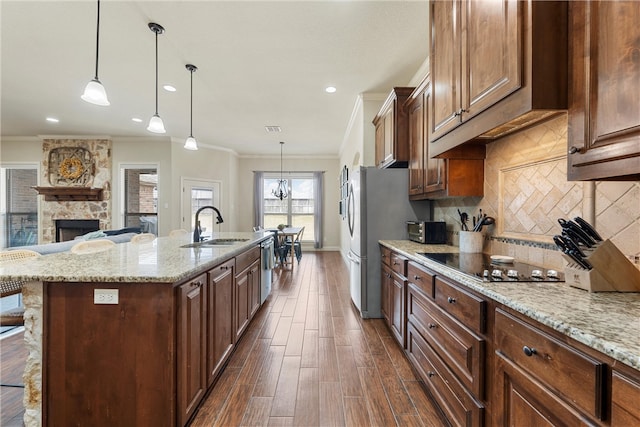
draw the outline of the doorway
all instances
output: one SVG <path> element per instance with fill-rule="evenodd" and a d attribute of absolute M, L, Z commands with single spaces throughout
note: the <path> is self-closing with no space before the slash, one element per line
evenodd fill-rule
<path fill-rule="evenodd" d="M 181 227 L 186 230 L 193 231 L 195 226 L 195 215 L 198 209 L 204 206 L 213 206 L 221 210 L 224 219 L 224 213 L 221 209 L 221 181 L 183 178 L 181 180 L 182 193 L 181 202 Z M 213 210 L 205 210 L 200 214 L 199 218 L 204 238 L 210 238 L 212 232 L 219 232 L 221 228 L 220 224 L 215 224 L 215 216 Z"/>

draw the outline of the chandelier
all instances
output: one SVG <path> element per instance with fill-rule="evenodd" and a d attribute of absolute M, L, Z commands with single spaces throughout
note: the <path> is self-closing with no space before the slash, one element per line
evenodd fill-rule
<path fill-rule="evenodd" d="M 288 190 L 287 181 L 282 178 L 283 173 L 282 170 L 282 148 L 285 142 L 280 142 L 281 147 L 280 160 L 280 179 L 278 180 L 278 184 L 276 189 L 272 190 L 272 194 L 281 200 L 287 198 L 288 194 Z"/>

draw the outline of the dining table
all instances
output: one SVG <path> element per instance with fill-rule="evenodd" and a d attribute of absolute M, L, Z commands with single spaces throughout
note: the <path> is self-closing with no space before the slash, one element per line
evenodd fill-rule
<path fill-rule="evenodd" d="M 298 237 L 302 231 L 303 231 L 304 227 L 286 227 L 282 229 L 277 229 L 277 233 L 276 236 L 278 240 L 278 247 L 284 248 L 288 241 L 291 245 L 291 250 L 283 251 L 280 257 L 280 266 L 285 267 L 290 266 L 293 270 L 294 260 L 294 254 L 293 243 Z"/>

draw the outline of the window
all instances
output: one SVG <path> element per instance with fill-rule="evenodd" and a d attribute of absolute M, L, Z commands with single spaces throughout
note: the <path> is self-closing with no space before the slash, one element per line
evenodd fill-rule
<path fill-rule="evenodd" d="M 0 193 L 2 197 L 0 201 L 0 213 L 1 219 L 0 228 L 2 236 L 1 247 L 11 247 L 38 244 L 38 194 L 30 187 L 37 186 L 38 169 L 36 165 L 0 167 Z"/>
<path fill-rule="evenodd" d="M 289 196 L 281 201 L 272 193 L 278 186 L 279 174 L 266 172 L 261 175 L 262 186 L 261 209 L 257 208 L 259 223 L 265 228 L 275 228 L 280 224 L 290 225 L 294 227 L 304 227 L 303 242 L 314 242 L 316 247 L 320 247 L 320 232 L 319 228 L 322 199 L 321 182 L 323 173 L 301 172 L 291 172 L 286 177 Z"/>
<path fill-rule="evenodd" d="M 140 227 L 142 231 L 152 233 L 157 235 L 157 214 L 158 192 L 157 185 L 158 181 L 157 168 L 138 167 L 131 168 L 125 167 L 122 170 L 124 187 L 123 220 L 124 227 Z"/>

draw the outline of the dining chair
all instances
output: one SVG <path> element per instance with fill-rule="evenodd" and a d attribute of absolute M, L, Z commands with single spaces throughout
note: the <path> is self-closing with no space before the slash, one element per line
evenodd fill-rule
<path fill-rule="evenodd" d="M 131 238 L 130 242 L 135 244 L 139 244 L 151 242 L 156 239 L 155 235 L 151 233 L 139 233 L 141 234 L 137 234 Z"/>
<path fill-rule="evenodd" d="M 292 257 L 294 254 L 299 264 L 302 256 L 301 245 L 302 238 L 304 233 L 305 228 L 304 225 L 292 241 L 287 241 L 285 244 L 286 248 L 284 252 L 287 254 L 293 249 Z"/>
<path fill-rule="evenodd" d="M 94 239 L 80 242 L 76 244 L 71 248 L 70 252 L 74 254 L 87 254 L 94 253 L 106 250 L 115 246 L 116 245 L 113 241 L 105 239 Z"/>
<path fill-rule="evenodd" d="M 41 256 L 38 252 L 24 249 L 17 249 L 15 250 L 8 250 L 0 252 L 0 264 L 23 262 L 29 259 Z M 0 313 L 0 326 L 24 326 L 24 306 L 14 308 L 8 309 Z M 11 296 L 22 292 L 23 281 L 11 280 L 7 281 L 0 281 L 0 297 Z"/>
<path fill-rule="evenodd" d="M 183 236 L 189 234 L 189 233 L 187 230 L 183 229 L 177 229 L 170 231 L 169 236 L 170 237 L 178 237 Z"/>

